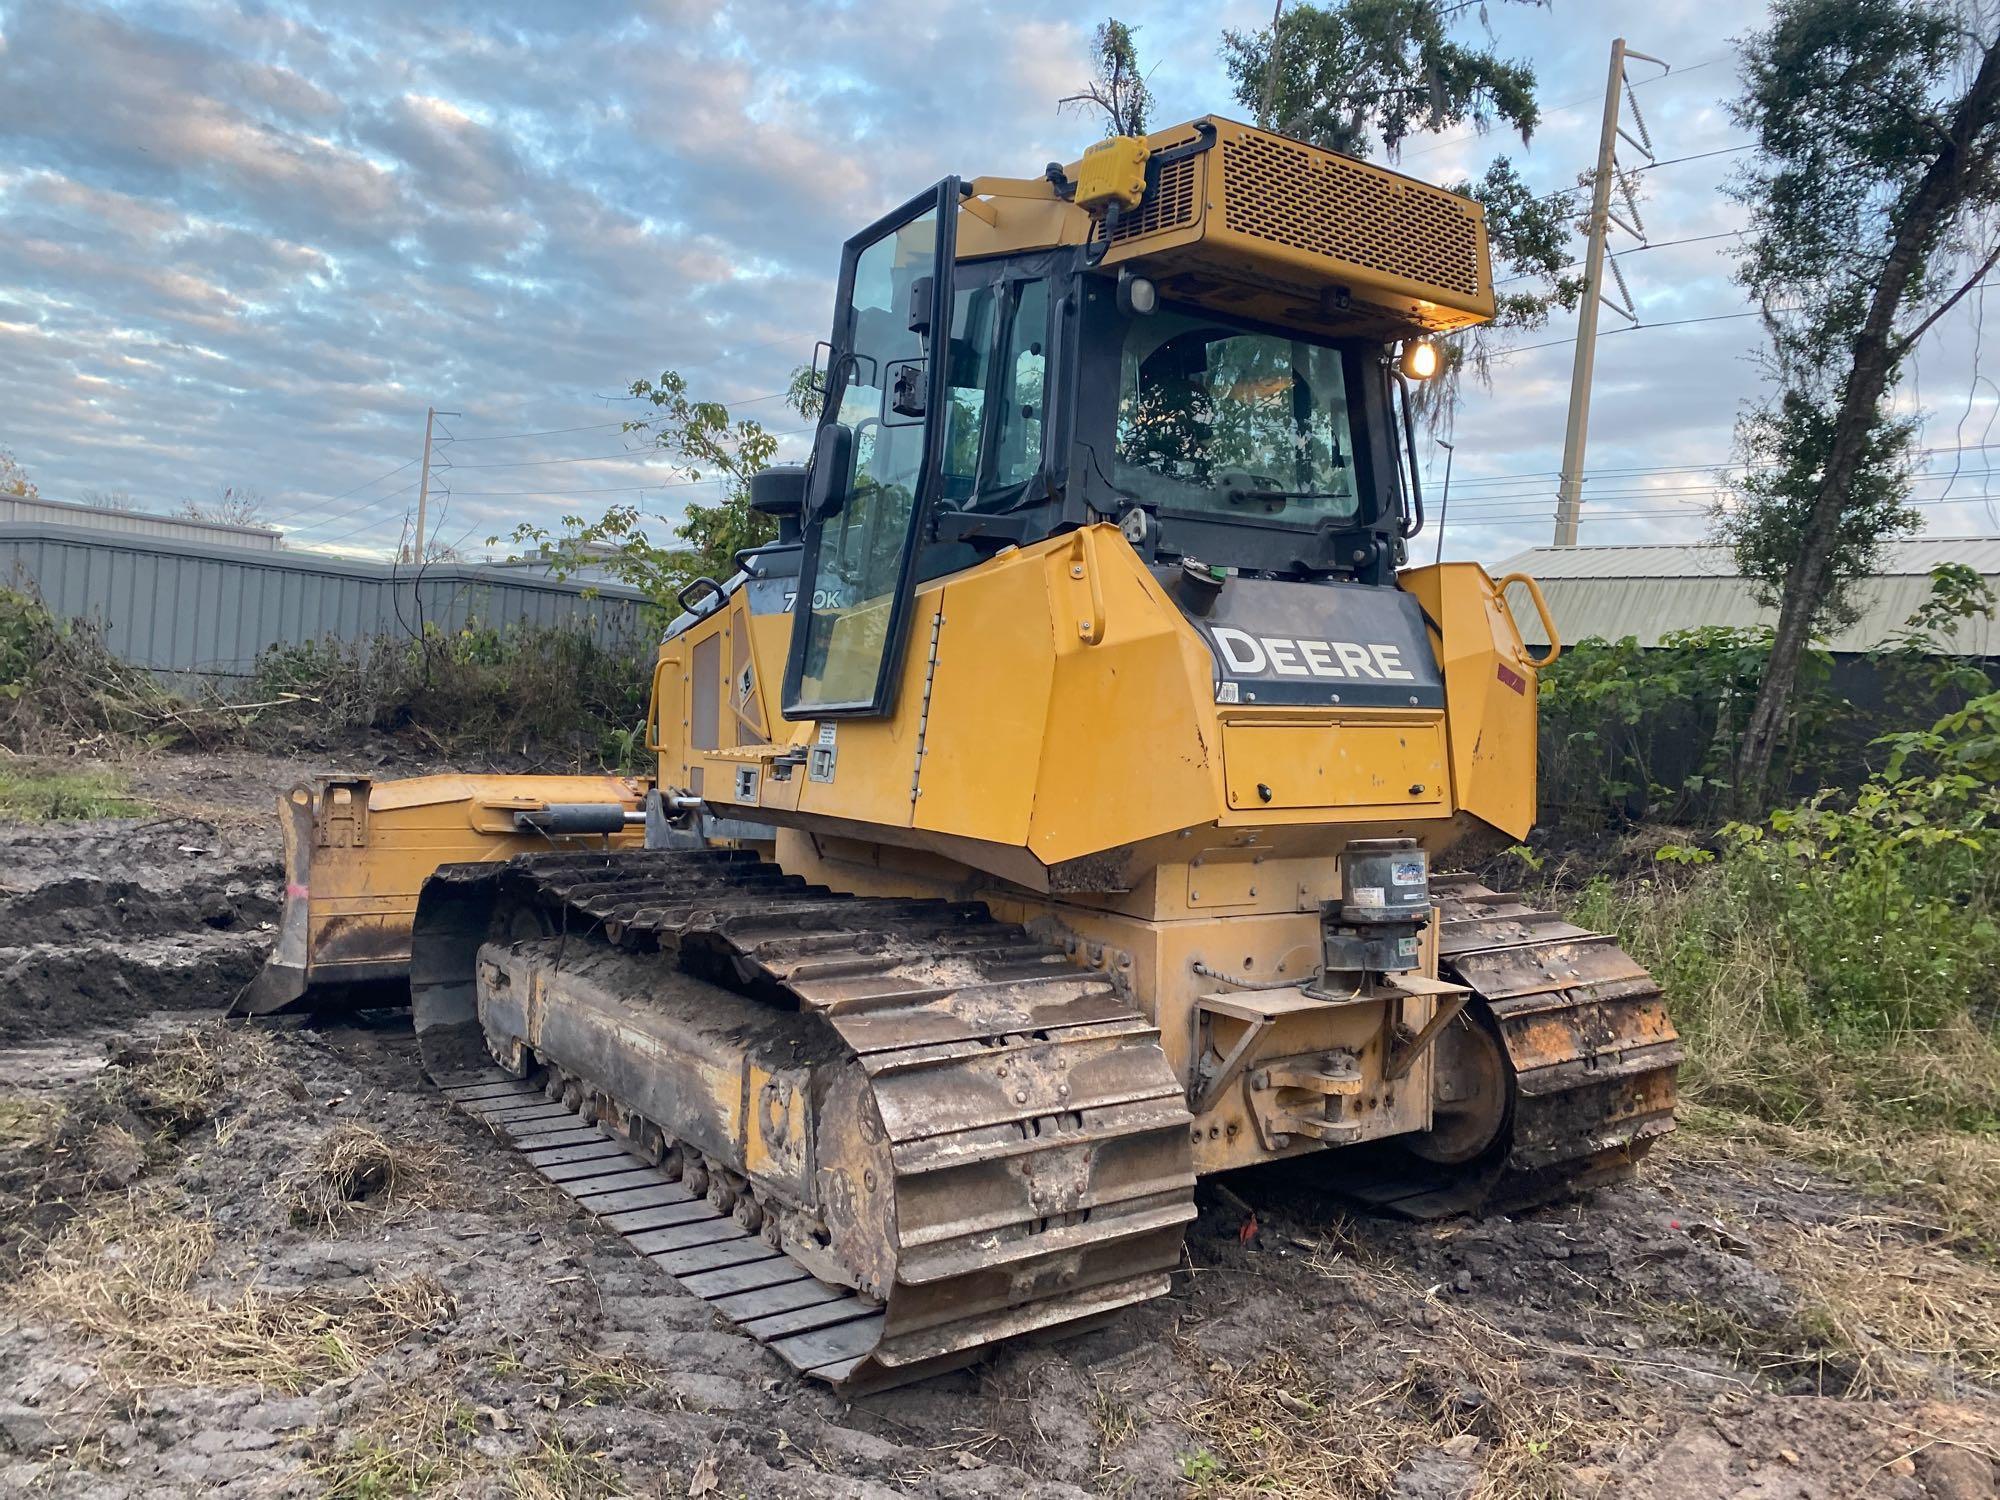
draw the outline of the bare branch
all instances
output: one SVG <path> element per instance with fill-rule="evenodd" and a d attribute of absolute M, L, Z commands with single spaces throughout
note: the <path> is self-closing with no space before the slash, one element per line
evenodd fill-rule
<path fill-rule="evenodd" d="M 1930 328 L 1966 295 L 1978 286 L 1985 276 L 2000 260 L 2000 243 L 1996 245 L 1972 276 L 1941 303 L 1898 343 L 1894 357 L 1899 360 L 1907 354 Z"/>

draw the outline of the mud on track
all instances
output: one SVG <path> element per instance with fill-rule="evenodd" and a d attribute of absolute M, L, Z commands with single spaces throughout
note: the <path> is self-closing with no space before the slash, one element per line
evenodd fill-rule
<path fill-rule="evenodd" d="M 259 962 L 277 897 L 275 835 L 237 806 L 147 822 L 0 828 L 0 1326 L 0 1493 L 109 1496 L 371 1494 L 989 1496 L 1285 1494 L 1970 1497 L 1990 1494 L 2000 1406 L 1982 1383 L 2000 1368 L 1873 1339 L 1827 1317 L 1805 1248 L 1977 1293 L 1991 1267 L 1927 1242 L 1918 1216 L 1808 1170 L 1681 1136 L 1637 1183 L 1515 1221 L 1414 1226 L 1360 1215 L 1338 1198 L 1334 1173 L 1254 1173 L 1209 1186 L 1174 1293 L 1067 1344 L 1007 1348 L 970 1371 L 849 1404 L 804 1380 L 629 1254 L 429 1090 L 399 1017 L 315 1028 L 204 1025 Z"/>

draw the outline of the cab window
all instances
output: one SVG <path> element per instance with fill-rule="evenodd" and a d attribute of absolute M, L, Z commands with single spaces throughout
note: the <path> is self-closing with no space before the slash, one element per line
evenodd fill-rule
<path fill-rule="evenodd" d="M 985 285 L 962 286 L 956 291 L 949 358 L 942 494 L 946 504 L 975 509 L 986 499 L 1018 488 L 1041 471 L 1049 306 L 1045 280 L 996 280 Z"/>

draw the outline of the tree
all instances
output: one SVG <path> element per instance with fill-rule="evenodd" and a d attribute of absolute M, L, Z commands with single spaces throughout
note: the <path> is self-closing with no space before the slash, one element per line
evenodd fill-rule
<path fill-rule="evenodd" d="M 803 364 L 793 368 L 783 400 L 788 407 L 810 421 L 817 421 L 823 405 L 823 390 L 819 376 L 811 364 Z"/>
<path fill-rule="evenodd" d="M 672 475 L 662 486 L 686 489 L 720 487 L 720 500 L 688 499 L 667 543 L 656 541 L 650 524 L 668 520 L 635 504 L 616 504 L 595 519 L 565 516 L 557 533 L 523 522 L 510 535 L 511 541 L 537 546 L 560 578 L 585 567 L 603 570 L 643 592 L 663 610 L 676 610 L 675 597 L 689 581 L 705 576 L 723 580 L 736 571 L 735 553 L 773 539 L 775 523 L 749 507 L 749 479 L 773 460 L 779 440 L 752 419 L 731 419 L 725 404 L 693 398 L 683 375 L 667 369 L 657 379 L 632 382 L 630 396 L 653 407 L 651 414 L 625 423 L 623 428 L 668 456 Z M 789 398 L 796 407 L 812 389 L 795 374 Z"/>
<path fill-rule="evenodd" d="M 251 527 L 261 525 L 266 501 L 260 492 L 249 486 L 226 484 L 219 487 L 210 499 L 182 497 L 175 514 L 184 518 L 220 525 Z"/>
<path fill-rule="evenodd" d="M 2000 199 L 2000 34 L 1987 4 L 1964 10 L 1937 0 L 1776 0 L 1769 25 L 1742 43 L 1744 93 L 1733 113 L 1756 138 L 1757 153 L 1732 190 L 1751 212 L 1737 276 L 1765 312 L 1772 394 L 1750 409 L 1739 424 L 1739 444 L 1752 467 L 1719 524 L 1744 570 L 1778 611 L 1770 660 L 1736 757 L 1734 792 L 1741 811 L 1762 805 L 1804 653 L 1814 631 L 1843 618 L 1852 581 L 1868 572 L 1881 540 L 1917 524 L 1905 502 L 1913 419 L 1890 410 L 1888 399 L 1919 339 L 2000 261 L 2000 245 L 1982 245 L 1980 216 Z"/>
<path fill-rule="evenodd" d="M 1503 124 L 1528 141 L 1539 122 L 1535 71 L 1529 63 L 1503 59 L 1489 46 L 1468 46 L 1453 37 L 1454 26 L 1477 6 L 1452 0 L 1334 0 L 1326 5 L 1300 4 L 1276 12 L 1272 26 L 1253 34 L 1225 31 L 1221 51 L 1237 97 L 1260 125 L 1346 155 L 1365 158 L 1378 149 L 1393 160 L 1409 136 L 1470 124 L 1481 132 Z M 1567 275 L 1576 206 L 1567 194 L 1532 193 L 1509 158 L 1500 155 L 1478 179 L 1451 184 L 1451 190 L 1482 203 L 1497 278 L 1509 288 L 1498 295 L 1494 330 L 1532 329 L 1543 325 L 1553 307 L 1574 308 L 1583 288 L 1580 276 Z M 1448 421 L 1465 368 L 1485 381 L 1491 336 L 1484 326 L 1443 342 L 1441 374 L 1421 391 L 1420 402 L 1433 421 Z M 1513 0 L 1539 6 L 1549 0 Z"/>
<path fill-rule="evenodd" d="M 97 489 L 87 489 L 78 494 L 79 503 L 100 508 L 125 512 L 139 512 L 144 508 L 130 493 L 122 490 L 109 491 Z"/>
<path fill-rule="evenodd" d="M 1257 124 L 1351 156 L 1366 157 L 1378 142 L 1392 157 L 1409 134 L 1444 130 L 1468 122 L 1483 131 L 1499 120 L 1517 130 L 1525 143 L 1539 120 L 1534 69 L 1525 62 L 1503 60 L 1490 48 L 1465 47 L 1450 36 L 1454 22 L 1476 6 L 1456 0 L 1333 0 L 1328 5 L 1298 4 L 1274 16 L 1274 25 L 1254 34 L 1225 31 L 1222 56 L 1240 102 L 1254 110 Z M 1539 6 L 1549 0 L 1514 0 Z"/>
<path fill-rule="evenodd" d="M 457 564 L 470 561 L 460 545 L 443 541 L 434 536 L 423 546 L 422 564 Z M 407 517 L 403 536 L 397 547 L 396 562 L 400 565 L 411 565 L 419 562 L 412 534 L 414 529 L 414 512 Z"/>
<path fill-rule="evenodd" d="M 10 449 L 0 446 L 0 495 L 31 500 L 40 498 L 38 488 Z"/>
<path fill-rule="evenodd" d="M 1109 17 L 1096 27 L 1091 44 L 1092 77 L 1079 92 L 1059 100 L 1059 108 L 1087 112 L 1102 111 L 1106 136 L 1144 135 L 1153 100 L 1138 61 L 1135 38 L 1138 29 Z"/>

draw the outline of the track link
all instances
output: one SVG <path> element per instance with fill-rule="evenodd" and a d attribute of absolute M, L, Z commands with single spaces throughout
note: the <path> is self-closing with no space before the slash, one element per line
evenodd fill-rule
<path fill-rule="evenodd" d="M 1359 1189 L 1370 1203 L 1419 1219 L 1476 1212 L 1514 1212 L 1630 1176 L 1656 1139 L 1674 1129 L 1677 1071 L 1683 1052 L 1653 977 L 1609 936 L 1591 932 L 1511 895 L 1497 893 L 1467 877 L 1439 877 L 1432 884 L 1440 912 L 1440 975 L 1472 988 L 1503 1049 L 1513 1092 L 1502 1144 L 1480 1161 L 1463 1168 L 1424 1167 Z M 1485 1024 L 1469 1013 L 1462 1025 Z"/>
<path fill-rule="evenodd" d="M 1165 1292 L 1194 1208 L 1188 1112 L 1153 1028 L 1113 985 L 975 903 L 854 897 L 809 885 L 740 850 L 524 855 L 502 865 L 444 866 L 426 886 L 417 913 L 411 991 L 426 1068 L 453 1101 L 509 1137 L 529 1163 L 663 1269 L 804 1372 L 848 1388 L 892 1384 L 964 1362 L 1004 1337 L 1078 1324 Z M 894 1244 L 846 1260 L 850 1274 L 835 1280 L 832 1255 L 783 1239 L 776 1215 L 739 1214 L 719 1171 L 706 1197 L 689 1188 L 729 1162 L 701 1162 L 642 1124 L 635 1100 L 551 1102 L 529 1062 L 520 1078 L 493 1066 L 492 1022 L 482 1025 L 476 977 L 482 948 L 497 940 L 555 946 L 557 965 L 613 949 L 642 993 L 650 975 L 688 972 L 797 1019 L 801 1047 L 829 1028 L 868 1092 L 858 1131 L 887 1178 Z M 853 1232 L 834 1204 L 792 1204 Z M 818 1142 L 828 1159 L 853 1143 Z"/>

